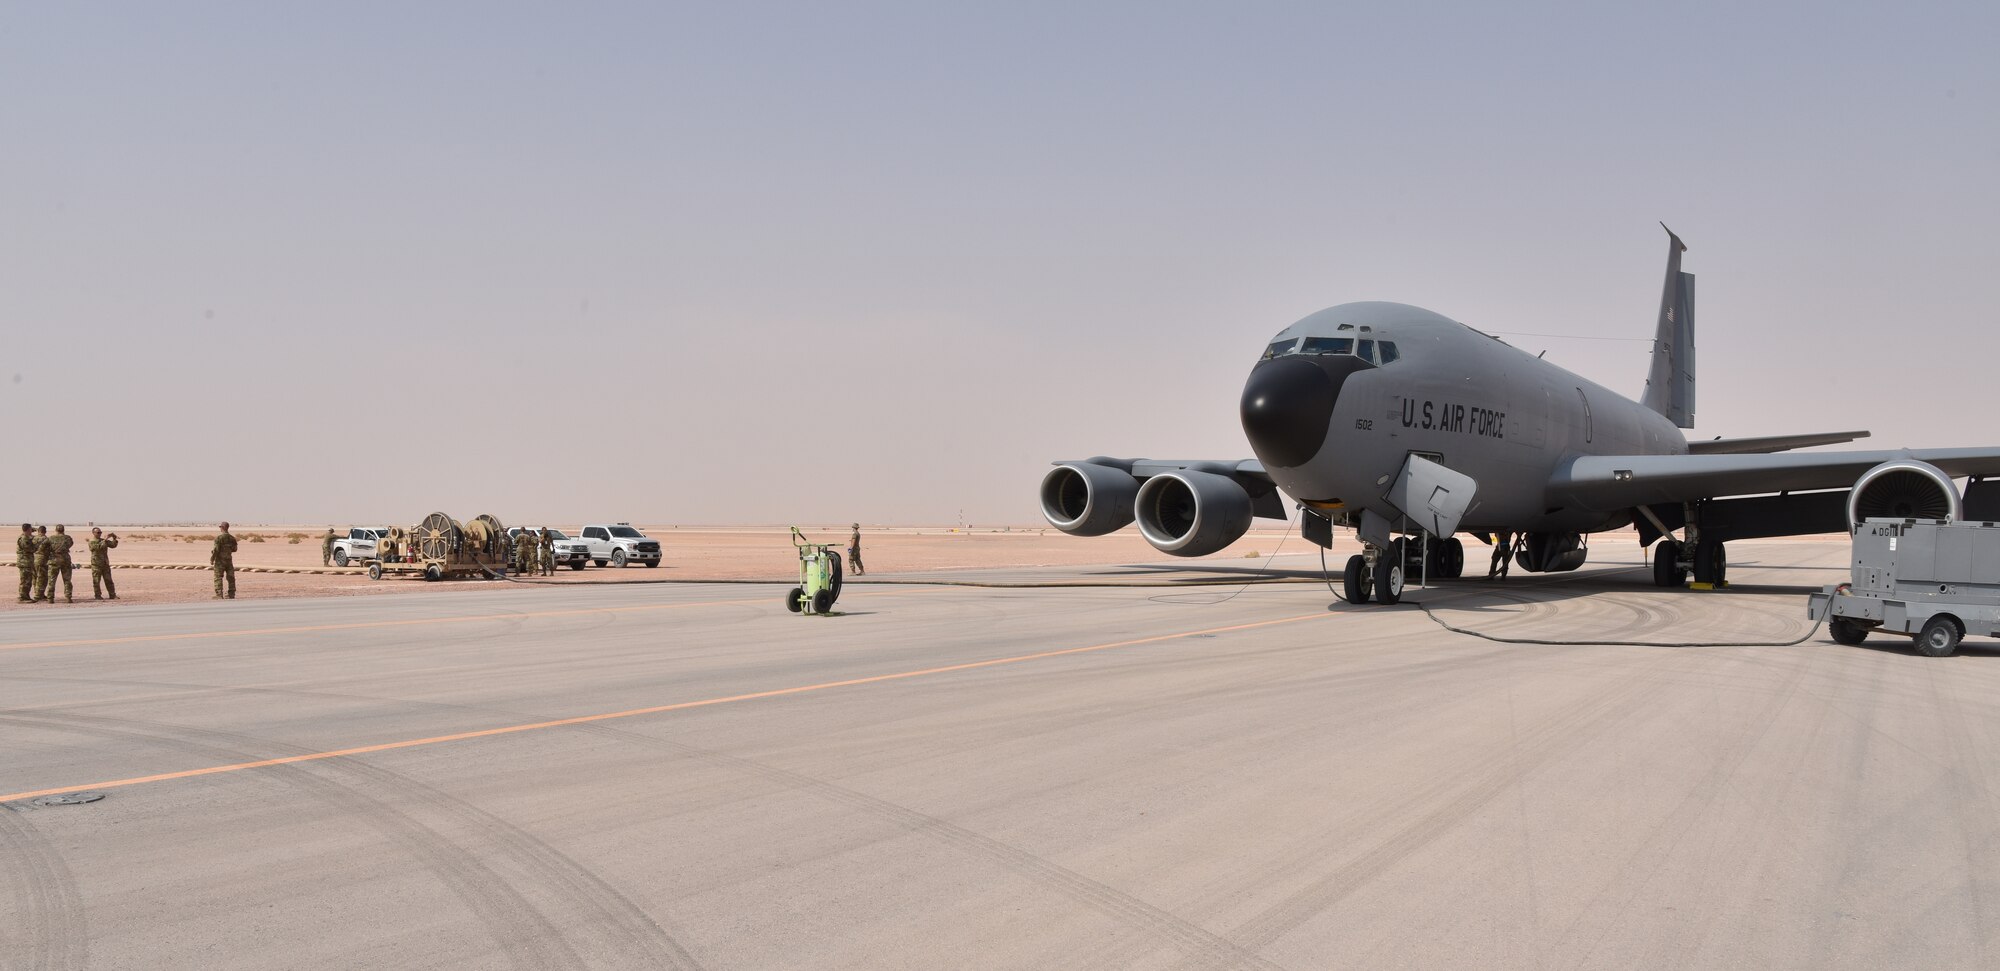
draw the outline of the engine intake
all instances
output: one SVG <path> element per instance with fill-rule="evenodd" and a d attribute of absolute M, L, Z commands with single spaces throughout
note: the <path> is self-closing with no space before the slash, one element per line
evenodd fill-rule
<path fill-rule="evenodd" d="M 1190 557 L 1206 555 L 1223 549 L 1248 532 L 1253 513 L 1253 501 L 1245 488 L 1230 477 L 1206 472 L 1183 470 L 1151 476 L 1138 491 L 1136 517 L 1145 539 L 1162 553 Z"/>
<path fill-rule="evenodd" d="M 1073 463 L 1055 467 L 1043 479 L 1040 488 L 1041 510 L 1049 523 L 1065 533 L 1083 536 L 1101 536 L 1115 531 L 1133 522 L 1135 498 L 1139 490 L 1139 481 L 1121 469 L 1089 463 Z"/>
<path fill-rule="evenodd" d="M 1951 477 L 1933 465 L 1912 459 L 1901 459 L 1882 463 L 1863 474 L 1850 493 L 1848 507 L 1850 529 L 1870 518 L 1960 520 L 1963 514 L 1961 497 Z"/>

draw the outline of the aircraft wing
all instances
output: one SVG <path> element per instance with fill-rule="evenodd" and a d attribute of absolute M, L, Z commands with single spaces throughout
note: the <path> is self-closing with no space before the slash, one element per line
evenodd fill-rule
<path fill-rule="evenodd" d="M 1253 479 L 1268 484 L 1272 480 L 1260 462 L 1254 459 L 1238 460 L 1189 460 L 1123 459 L 1098 456 L 1081 460 L 1057 461 L 1053 465 L 1086 464 L 1104 465 L 1123 470 L 1142 481 L 1160 473 L 1185 470 L 1209 472 L 1232 477 Z"/>
<path fill-rule="evenodd" d="M 1888 460 L 1913 459 L 1929 463 L 1952 477 L 2000 475 L 2000 447 L 1759 454 L 1708 454 L 1577 457 L 1558 470 L 1548 487 L 1551 504 L 1571 504 L 1606 512 L 1640 506 L 1725 497 L 1850 487 L 1867 470 Z"/>
<path fill-rule="evenodd" d="M 1688 441 L 1689 453 L 1700 455 L 1762 453 L 1771 453 L 1824 445 L 1840 444 L 1871 436 L 1867 430 L 1827 433 Z"/>

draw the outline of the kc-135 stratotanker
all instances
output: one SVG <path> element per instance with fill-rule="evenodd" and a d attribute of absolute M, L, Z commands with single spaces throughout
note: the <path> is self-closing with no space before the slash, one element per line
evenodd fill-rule
<path fill-rule="evenodd" d="M 1188 461 L 1099 458 L 1058 462 L 1040 483 L 1041 508 L 1051 524 L 1072 535 L 1104 535 L 1136 521 L 1145 539 L 1163 553 L 1198 557 L 1224 548 L 1247 532 L 1253 517 L 1286 519 L 1285 493 L 1297 503 L 1304 536 L 1329 549 L 1334 526 L 1356 529 L 1364 551 L 1346 562 L 1344 584 L 1350 601 L 1397 603 L 1407 574 L 1458 577 L 1465 561 L 1461 532 L 1491 544 L 1496 533 L 1522 533 L 1515 561 L 1527 572 L 1574 571 L 1586 561 L 1589 534 L 1635 525 L 1641 547 L 1652 546 L 1653 580 L 1662 587 L 1726 584 L 1726 543 L 1740 539 L 1843 531 L 1869 517 L 2000 519 L 1999 474 L 2000 447 L 1790 453 L 1867 437 L 1863 431 L 1688 441 L 1695 414 L 1694 276 L 1679 269 L 1685 245 L 1669 230 L 1670 246 L 1650 372 L 1637 402 L 1466 325 L 1415 306 L 1384 302 L 1348 303 L 1314 313 L 1276 334 L 1250 372 L 1241 400 L 1241 421 L 1255 460 Z"/>

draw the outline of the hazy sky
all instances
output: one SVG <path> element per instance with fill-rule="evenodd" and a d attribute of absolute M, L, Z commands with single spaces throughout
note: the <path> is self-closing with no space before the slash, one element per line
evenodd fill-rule
<path fill-rule="evenodd" d="M 1649 338 L 1659 297 L 1666 221 L 1687 240 L 1699 287 L 1699 436 L 1872 428 L 1875 446 L 1999 444 L 1995 267 L 2000 264 L 2000 4 L 1464 4 L 963 5 L 48 4 L 0 3 L 0 378 L 9 434 L 0 519 L 410 522 L 435 509 L 507 520 L 782 521 L 1038 522 L 1032 490 L 1049 459 L 1097 454 L 1247 458 L 1235 407 L 1247 370 L 1269 335 L 1320 307 L 1366 298 L 1413 302 L 1488 330 Z M 1645 376 L 1645 343 L 1510 337 L 1586 376 L 1636 395 Z"/>

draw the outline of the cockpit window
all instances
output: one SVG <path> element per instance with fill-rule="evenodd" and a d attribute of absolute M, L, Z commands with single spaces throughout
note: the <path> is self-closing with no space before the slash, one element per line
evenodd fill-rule
<path fill-rule="evenodd" d="M 1375 341 L 1371 340 L 1360 340 L 1359 345 L 1358 356 L 1367 361 L 1375 362 Z"/>
<path fill-rule="evenodd" d="M 1399 359 L 1399 354 L 1395 342 L 1383 341 L 1378 344 L 1379 363 L 1387 365 Z"/>
<path fill-rule="evenodd" d="M 1348 355 L 1353 353 L 1354 341 L 1350 338 L 1306 338 L 1300 353 L 1316 355 Z"/>
<path fill-rule="evenodd" d="M 1270 344 L 1260 360 L 1268 360 L 1291 353 L 1296 341 L 1295 339 L 1287 339 Z"/>

